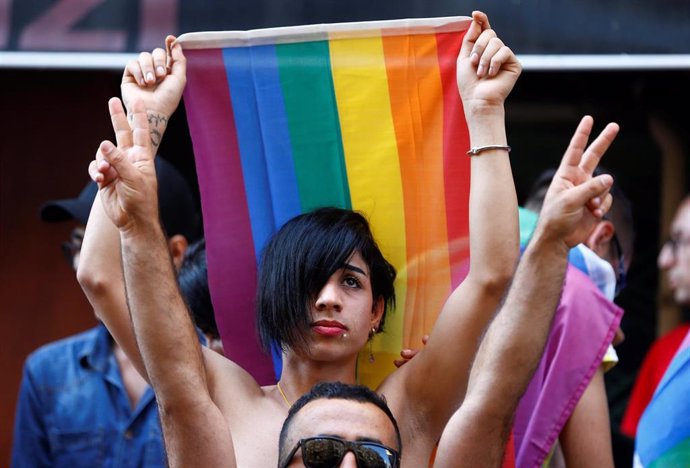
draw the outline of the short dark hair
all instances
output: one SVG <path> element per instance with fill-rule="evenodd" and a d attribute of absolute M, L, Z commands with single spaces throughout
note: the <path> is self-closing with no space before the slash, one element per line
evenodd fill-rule
<path fill-rule="evenodd" d="M 208 283 L 205 239 L 203 238 L 187 248 L 177 277 L 181 293 L 186 302 L 195 323 L 203 332 L 214 338 L 220 338 L 214 314 Z"/>
<path fill-rule="evenodd" d="M 274 345 L 283 350 L 290 348 L 304 348 L 310 320 L 310 306 L 333 273 L 342 267 L 355 252 L 359 252 L 369 269 L 374 300 L 383 299 L 384 311 L 378 331 L 383 331 L 386 310 L 393 307 L 395 303 L 394 281 L 396 276 L 395 269 L 383 256 L 374 239 L 367 221 L 362 214 L 350 210 L 335 208 L 321 208 L 314 211 L 297 216 L 286 223 L 273 237 L 264 249 L 260 263 L 257 296 L 257 324 L 262 344 L 267 351 Z"/>
<path fill-rule="evenodd" d="M 378 394 L 367 387 L 358 385 L 345 384 L 341 382 L 322 382 L 315 385 L 312 389 L 297 400 L 291 407 L 281 429 L 279 440 L 279 467 L 288 462 L 284 459 L 287 455 L 287 451 L 291 450 L 291 447 L 286 447 L 289 428 L 295 416 L 304 406 L 313 401 L 321 399 L 336 399 L 353 401 L 363 403 L 369 403 L 376 406 L 384 412 L 392 423 L 395 430 L 397 447 L 396 448 L 401 458 L 402 454 L 402 443 L 399 428 L 396 420 L 387 404 L 385 397 Z"/>
<path fill-rule="evenodd" d="M 610 193 L 613 198 L 613 202 L 605 218 L 611 221 L 615 227 L 617 236 L 619 240 L 625 256 L 630 259 L 634 251 L 635 228 L 634 228 L 632 204 L 630 200 L 623 191 L 616 175 L 600 165 L 594 172 L 594 176 L 605 174 L 610 174 L 614 179 L 614 183 L 610 189 Z M 547 191 L 556 172 L 556 169 L 547 169 L 540 174 L 533 184 L 525 202 L 525 208 L 529 209 L 538 213 L 541 209 Z"/>

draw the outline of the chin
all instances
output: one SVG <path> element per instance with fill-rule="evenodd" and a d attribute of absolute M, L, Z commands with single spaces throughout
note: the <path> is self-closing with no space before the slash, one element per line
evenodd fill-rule
<path fill-rule="evenodd" d="M 310 358 L 317 361 L 332 362 L 344 360 L 355 359 L 361 347 L 355 347 L 352 342 L 347 343 L 336 338 L 332 340 L 317 340 L 313 342 L 310 348 Z"/>
<path fill-rule="evenodd" d="M 679 288 L 674 292 L 674 296 L 675 300 L 679 305 L 686 306 L 690 306 L 690 288 Z"/>

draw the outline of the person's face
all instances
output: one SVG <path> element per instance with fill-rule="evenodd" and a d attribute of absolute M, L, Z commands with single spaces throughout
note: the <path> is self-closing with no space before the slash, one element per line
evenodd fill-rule
<path fill-rule="evenodd" d="M 70 235 L 70 239 L 62 244 L 61 248 L 66 260 L 72 267 L 76 271 L 78 267 L 80 255 L 80 252 L 83 240 L 85 228 L 82 224 L 73 229 Z"/>
<path fill-rule="evenodd" d="M 669 240 L 664 245 L 658 257 L 658 267 L 668 272 L 669 287 L 673 291 L 674 297 L 677 303 L 685 305 L 690 304 L 690 200 L 684 202 L 679 209 L 672 223 Z"/>
<path fill-rule="evenodd" d="M 342 268 L 333 273 L 316 297 L 311 311 L 310 338 L 310 354 L 317 359 L 332 359 L 336 357 L 333 353 L 340 355 L 345 349 L 356 354 L 366 343 L 372 328 L 377 329 L 383 312 L 382 300 L 374 302 L 371 285 L 369 268 L 359 253 L 355 253 Z"/>
<path fill-rule="evenodd" d="M 374 404 L 340 399 L 318 399 L 307 404 L 296 414 L 290 428 L 286 442 L 286 451 L 290 451 L 300 439 L 319 436 L 330 436 L 349 441 L 364 441 L 375 442 L 397 450 L 397 441 L 394 426 L 385 413 Z M 353 453 L 348 451 L 341 462 L 340 467 L 357 468 L 357 463 Z M 291 467 L 304 467 L 300 447 L 286 466 Z"/>

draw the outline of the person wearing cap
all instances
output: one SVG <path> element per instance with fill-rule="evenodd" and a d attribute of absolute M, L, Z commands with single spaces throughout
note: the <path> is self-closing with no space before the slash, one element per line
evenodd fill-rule
<path fill-rule="evenodd" d="M 26 360 L 17 405 L 11 467 L 117 467 L 121 466 L 166 467 L 167 463 L 154 393 L 110 335 L 105 326 L 100 323 L 94 328 L 43 346 L 31 354 Z M 156 172 L 161 181 L 159 195 L 162 222 L 169 235 L 168 240 L 173 258 L 179 264 L 189 243 L 199 237 L 199 216 L 193 195 L 185 179 L 172 165 L 161 158 L 156 159 Z M 56 200 L 47 203 L 41 208 L 40 217 L 47 222 L 75 220 L 78 224 L 72 232 L 70 241 L 63 244 L 63 252 L 74 269 L 78 269 L 84 231 L 98 186 L 90 181 L 76 198 Z"/>

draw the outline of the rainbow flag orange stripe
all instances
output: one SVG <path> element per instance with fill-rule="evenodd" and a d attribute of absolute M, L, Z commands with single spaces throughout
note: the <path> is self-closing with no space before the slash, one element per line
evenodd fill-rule
<path fill-rule="evenodd" d="M 465 155 L 470 143 L 455 79 L 455 63 L 469 18 L 456 17 L 294 27 L 242 32 L 188 34 L 179 38 L 188 60 L 188 83 L 184 98 L 197 163 L 207 243 L 209 278 L 217 320 L 228 356 L 255 376 L 261 384 L 275 380 L 272 361 L 259 350 L 254 323 L 254 292 L 256 288 L 257 261 L 268 238 L 290 217 L 321 206 L 336 206 L 365 212 L 386 258 L 398 269 L 396 310 L 387 317 L 387 331 L 374 339 L 375 364 L 360 358 L 359 380 L 374 387 L 394 368 L 392 362 L 403 346 L 420 346 L 422 336 L 430 330 L 449 292 L 463 280 L 468 262 L 469 159 Z"/>

